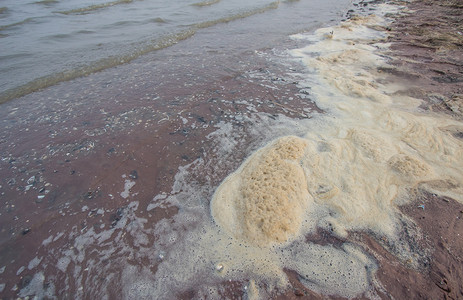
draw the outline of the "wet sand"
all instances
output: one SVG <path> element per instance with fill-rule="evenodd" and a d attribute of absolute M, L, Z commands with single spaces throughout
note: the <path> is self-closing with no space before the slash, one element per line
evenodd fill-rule
<path fill-rule="evenodd" d="M 170 193 L 178 168 L 202 157 L 213 157 L 214 142 L 206 137 L 220 121 L 232 122 L 236 136 L 231 138 L 242 144 L 243 151 L 230 153 L 229 164 L 214 171 L 204 170 L 210 178 L 195 178 L 198 182 L 217 186 L 224 177 L 242 161 L 247 154 L 262 143 L 258 140 L 248 140 L 245 117 L 266 111 L 268 119 L 275 119 L 279 114 L 297 118 L 309 118 L 311 112 L 319 112 L 314 104 L 293 96 L 299 92 L 295 82 L 287 82 L 278 76 L 278 65 L 266 59 L 267 54 L 258 55 L 253 51 L 245 52 L 245 56 L 220 57 L 220 53 L 196 56 L 183 50 L 200 51 L 210 37 L 205 33 L 181 44 L 165 50 L 171 52 L 169 60 L 161 59 L 165 53 L 155 53 L 147 65 L 146 59 L 105 72 L 61 84 L 4 104 L 0 113 L 3 131 L 1 138 L 2 165 L 0 170 L 2 179 L 2 201 L 0 266 L 7 266 L 0 276 L 5 284 L 1 298 L 9 299 L 17 296 L 20 289 L 28 286 L 35 272 L 27 268 L 33 257 L 44 257 L 48 265 L 44 271 L 45 278 L 52 278 L 59 298 L 69 298 L 80 288 L 65 279 L 73 274 L 62 274 L 56 268 L 53 253 L 72 248 L 73 240 L 67 233 L 76 230 L 82 233 L 92 228 L 97 231 L 115 226 L 128 209 L 129 202 L 135 199 L 140 202 L 142 209 L 140 216 L 146 218 L 151 226 L 176 213 L 178 207 L 169 207 L 148 212 L 146 208 L 155 195 Z M 66 233 L 63 238 L 58 238 L 48 245 L 41 243 L 50 236 L 62 232 Z M 117 296 L 121 290 L 116 279 L 113 292 Z M 95 294 L 85 290 L 83 298 L 93 298 Z M 126 188 L 126 180 L 134 182 L 135 186 Z M 146 263 L 142 261 L 132 261 L 134 265 Z M 252 111 L 248 110 L 250 103 L 256 108 Z M 150 237 L 150 243 L 154 243 L 155 237 Z"/>
<path fill-rule="evenodd" d="M 304 119 L 323 112 L 310 101 L 310 92 L 301 95 L 296 78 L 290 82 L 276 58 L 280 49 L 297 47 L 297 41 L 287 40 L 282 48 L 245 51 L 240 55 L 223 57 L 219 54 L 197 55 L 208 37 L 203 33 L 170 49 L 169 60 L 160 59 L 165 53 L 152 54 L 150 63 L 142 60 L 107 71 L 64 83 L 4 104 L 0 113 L 2 130 L 0 144 L 2 158 L 0 169 L 1 178 L 0 255 L 0 283 L 6 284 L 1 293 L 1 299 L 15 299 L 22 288 L 27 288 L 36 272 L 35 257 L 41 258 L 45 277 L 53 283 L 57 298 L 72 298 L 82 287 L 69 280 L 72 276 L 70 267 L 65 273 L 57 269 L 55 254 L 65 250 L 73 250 L 75 236 L 67 232 L 86 232 L 91 228 L 96 232 L 116 226 L 124 215 L 131 213 L 130 201 L 137 200 L 140 204 L 136 215 L 146 219 L 149 227 L 176 214 L 178 207 L 147 209 L 154 196 L 171 193 L 177 170 L 198 158 L 211 162 L 191 175 L 196 184 L 212 186 L 203 199 L 208 202 L 214 190 L 225 177 L 239 166 L 246 156 L 266 142 L 264 134 L 260 139 L 248 133 L 249 118 L 263 123 L 261 111 L 269 119 L 285 116 Z M 456 299 L 463 298 L 463 222 L 463 206 L 450 198 L 440 198 L 418 188 L 414 192 L 417 201 L 400 209 L 414 221 L 403 227 L 422 231 L 423 240 L 417 240 L 405 231 L 401 238 L 419 258 L 419 267 L 413 266 L 397 259 L 387 241 L 368 233 L 351 232 L 345 241 L 321 230 L 306 239 L 321 244 L 335 244 L 350 240 L 359 244 L 378 261 L 379 269 L 376 274 L 379 284 L 376 293 L 385 299 Z M 389 29 L 391 34 L 391 68 L 383 70 L 399 80 L 410 80 L 410 95 L 426 100 L 421 108 L 448 114 L 449 118 L 462 119 L 463 65 L 461 28 L 462 8 L 458 2 L 415 1 L 406 5 L 417 13 L 397 17 Z M 208 136 L 222 120 L 232 124 L 234 135 L 229 139 L 237 150 L 228 153 L 225 166 L 215 166 L 214 149 L 219 146 Z M 282 299 L 320 299 L 327 298 L 303 287 L 294 271 L 286 270 L 294 289 L 271 296 Z M 85 299 L 96 297 L 99 286 L 108 279 L 84 272 L 84 281 L 93 282 L 93 287 L 85 287 L 81 295 Z M 224 282 L 224 296 L 241 298 L 243 293 L 241 282 Z M 129 263 L 136 266 L 150 264 L 151 272 L 156 273 L 157 265 L 138 257 L 129 257 Z M 110 298 L 120 298 L 119 278 L 112 278 Z M 173 297 L 189 299 L 198 296 L 195 289 Z M 447 40 L 426 37 L 426 31 L 431 35 L 453 35 Z M 95 244 L 87 246 L 87 254 L 105 247 Z M 125 242 L 136 248 L 138 243 L 127 233 Z M 81 265 L 92 264 L 92 255 L 87 255 Z M 158 237 L 150 236 L 148 244 L 156 243 Z M 286 66 L 296 71 L 300 66 L 295 64 Z M 455 132 L 455 137 L 462 138 L 463 133 Z M 184 49 L 197 49 L 189 53 Z M 48 243 L 43 242 L 54 235 Z"/>

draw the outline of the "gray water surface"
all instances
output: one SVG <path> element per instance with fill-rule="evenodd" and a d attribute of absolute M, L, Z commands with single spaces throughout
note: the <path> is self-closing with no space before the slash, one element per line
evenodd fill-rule
<path fill-rule="evenodd" d="M 245 28 L 237 25 L 236 44 L 254 44 L 258 41 L 272 42 L 275 38 L 302 31 L 332 19 L 334 14 L 343 10 L 352 1 L 346 0 L 315 0 L 283 1 L 261 0 L 222 0 L 218 1 L 178 0 L 173 1 L 151 0 L 117 0 L 113 1 L 57 0 L 30 1 L 25 0 L 2 0 L 0 4 L 0 103 L 58 83 L 128 62 L 143 55 L 172 45 L 189 38 L 199 31 L 208 28 L 215 28 L 222 23 L 242 24 L 244 19 L 248 19 Z M 239 39 L 246 35 L 246 41 Z M 234 45 L 229 45 L 232 50 Z"/>

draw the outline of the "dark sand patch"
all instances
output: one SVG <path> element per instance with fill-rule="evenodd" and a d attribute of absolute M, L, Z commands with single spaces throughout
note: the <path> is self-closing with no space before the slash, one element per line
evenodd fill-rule
<path fill-rule="evenodd" d="M 424 0 L 422 1 L 414 1 L 406 4 L 411 11 L 398 19 L 391 26 L 392 34 L 389 40 L 392 44 L 391 48 L 393 60 L 392 64 L 396 66 L 391 72 L 407 80 L 410 85 L 410 94 L 427 102 L 421 107 L 432 110 L 443 111 L 461 120 L 463 113 L 463 70 L 463 39 L 462 6 L 461 1 L 452 0 L 440 1 Z"/>

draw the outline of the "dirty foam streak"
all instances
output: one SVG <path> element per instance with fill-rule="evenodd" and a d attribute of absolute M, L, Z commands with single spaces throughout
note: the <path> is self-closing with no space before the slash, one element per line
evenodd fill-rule
<path fill-rule="evenodd" d="M 222 121 L 207 138 L 212 146 L 211 154 L 179 168 L 171 193 L 156 195 L 146 207 L 142 207 L 130 191 L 134 183 L 124 177 L 120 180 L 125 189 L 116 192 L 130 201 L 111 228 L 93 228 L 83 231 L 75 226 L 69 234 L 56 233 L 43 241 L 42 246 L 51 249 L 50 256 L 33 259 L 28 266 L 36 271 L 31 283 L 19 293 L 21 297 L 33 295 L 52 298 L 65 292 L 55 290 L 53 280 L 65 280 L 77 299 L 88 297 L 110 299 L 112 290 L 116 284 L 126 299 L 173 299 L 195 289 L 197 298 L 221 298 L 225 282 L 239 282 L 244 298 L 264 299 L 291 286 L 284 270 L 294 270 L 306 287 L 318 293 L 348 297 L 363 295 L 368 298 L 377 296 L 373 287 L 378 284 L 375 278 L 376 262 L 361 246 L 348 242 L 337 245 L 321 245 L 307 242 L 305 237 L 320 227 L 331 231 L 340 237 L 346 237 L 349 231 L 366 230 L 395 241 L 404 258 L 415 259 L 397 239 L 402 218 L 397 207 L 410 201 L 408 190 L 420 186 L 463 202 L 463 152 L 463 142 L 452 136 L 450 128 L 463 129 L 463 123 L 436 115 L 422 113 L 418 110 L 419 100 L 400 95 L 401 85 L 391 83 L 376 69 L 387 64 L 385 33 L 377 28 L 387 22 L 383 17 L 387 12 L 396 12 L 396 7 L 381 5 L 373 16 L 353 18 L 336 26 L 292 37 L 308 43 L 307 47 L 289 52 L 307 67 L 307 74 L 288 74 L 304 79 L 299 88 L 316 96 L 317 105 L 328 112 L 310 119 L 298 120 L 282 116 L 270 118 L 265 112 L 242 117 L 251 135 L 268 144 L 255 152 L 215 190 L 211 173 L 225 166 L 239 146 L 240 135 L 229 122 Z M 153 213 L 178 206 L 178 213 L 153 225 L 140 216 L 142 210 Z M 68 239 L 70 244 L 65 248 L 52 248 L 57 239 Z M 61 270 L 53 276 L 45 278 L 48 269 Z"/>

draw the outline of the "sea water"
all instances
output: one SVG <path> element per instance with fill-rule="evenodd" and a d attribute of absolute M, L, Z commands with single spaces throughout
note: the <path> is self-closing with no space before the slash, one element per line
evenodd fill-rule
<path fill-rule="evenodd" d="M 220 0 L 214 1 L 180 0 L 172 1 L 148 0 L 80 1 L 44 0 L 40 1 L 28 0 L 5 0 L 0 3 L 0 103 L 5 101 L 60 82 L 126 63 L 145 54 L 167 47 L 193 36 L 197 31 L 223 23 L 231 22 L 238 23 L 257 14 L 265 16 L 250 22 L 244 30 L 248 33 L 264 34 L 267 41 L 271 41 L 276 37 L 308 29 L 318 23 L 331 20 L 347 6 L 349 0 L 332 0 L 328 1 L 314 0 L 289 1 L 269 0 Z M 238 37 L 245 32 L 235 32 Z"/>

